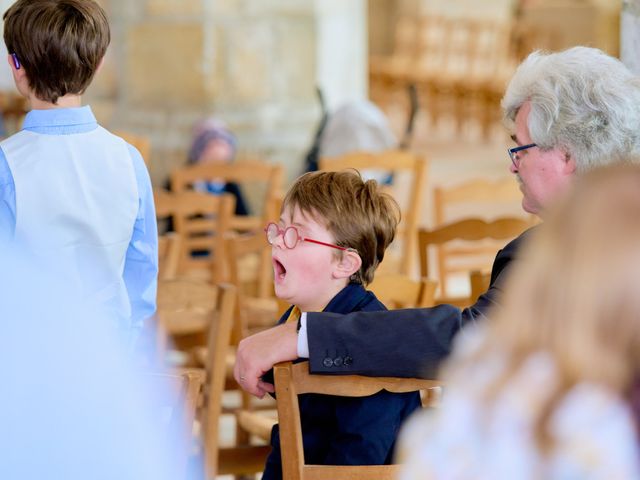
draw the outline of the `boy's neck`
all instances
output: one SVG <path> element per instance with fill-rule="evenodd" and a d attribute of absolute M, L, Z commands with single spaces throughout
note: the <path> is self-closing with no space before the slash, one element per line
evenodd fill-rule
<path fill-rule="evenodd" d="M 76 108 L 82 106 L 81 95 L 73 94 L 68 94 L 59 98 L 55 104 L 38 98 L 33 94 L 28 97 L 32 110 L 44 110 L 66 108 Z"/>
<path fill-rule="evenodd" d="M 349 284 L 349 280 L 342 282 L 333 288 L 328 290 L 322 295 L 317 296 L 313 304 L 305 305 L 300 305 L 294 304 L 303 312 L 322 312 L 335 296 L 339 294 Z"/>

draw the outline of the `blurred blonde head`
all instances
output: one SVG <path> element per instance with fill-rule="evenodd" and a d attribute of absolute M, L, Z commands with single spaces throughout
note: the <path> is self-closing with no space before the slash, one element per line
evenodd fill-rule
<path fill-rule="evenodd" d="M 582 382 L 597 383 L 626 399 L 640 372 L 640 166 L 621 165 L 597 170 L 580 177 L 571 191 L 535 234 L 521 257 L 522 261 L 513 271 L 505 296 L 502 308 L 494 311 L 480 346 L 463 358 L 455 358 L 447 367 L 446 377 L 456 382 L 463 382 L 470 369 L 499 350 L 505 354 L 508 367 L 498 379 L 485 385 L 481 397 L 489 404 L 529 357 L 536 352 L 545 352 L 551 356 L 557 368 L 558 378 L 545 404 L 540 405 L 537 416 L 536 437 L 541 447 L 547 448 L 549 439 L 546 423 L 556 404 L 574 386 Z"/>

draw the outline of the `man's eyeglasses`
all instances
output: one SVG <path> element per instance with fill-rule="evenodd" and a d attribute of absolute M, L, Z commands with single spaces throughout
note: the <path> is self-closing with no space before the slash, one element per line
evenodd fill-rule
<path fill-rule="evenodd" d="M 538 146 L 535 142 L 527 145 L 518 146 L 508 149 L 508 153 L 511 160 L 516 169 L 519 168 L 520 159 L 519 158 L 518 153 L 526 149 Z"/>
<path fill-rule="evenodd" d="M 265 228 L 267 242 L 271 245 L 273 245 L 279 235 L 282 235 L 284 246 L 289 249 L 295 248 L 299 242 L 304 241 L 313 243 L 337 249 L 343 251 L 355 251 L 354 249 L 342 247 L 334 244 L 327 243 L 301 236 L 296 227 L 292 226 L 282 229 L 276 223 L 269 223 Z"/>

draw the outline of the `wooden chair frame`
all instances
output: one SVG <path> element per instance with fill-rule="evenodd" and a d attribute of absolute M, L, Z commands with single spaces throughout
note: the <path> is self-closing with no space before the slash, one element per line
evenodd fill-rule
<path fill-rule="evenodd" d="M 258 160 L 246 160 L 228 164 L 199 164 L 172 171 L 170 181 L 172 191 L 179 192 L 191 190 L 195 182 L 205 180 L 217 180 L 222 179 L 227 182 L 234 182 L 240 184 L 247 182 L 259 182 L 265 185 L 264 209 L 261 215 L 243 216 L 232 216 L 231 225 L 233 229 L 241 231 L 248 231 L 260 229 L 268 222 L 278 217 L 279 213 L 271 210 L 278 203 L 277 199 L 281 194 L 284 173 L 282 166 Z"/>
<path fill-rule="evenodd" d="M 305 465 L 298 399 L 298 395 L 306 393 L 321 393 L 329 395 L 356 397 L 373 395 L 383 389 L 397 393 L 431 389 L 442 385 L 436 380 L 382 377 L 310 375 L 308 371 L 308 362 L 297 363 L 285 362 L 276 365 L 274 369 L 280 433 L 283 475 L 288 480 L 369 480 L 373 478 L 382 480 L 395 479 L 399 470 L 398 465 L 364 466 Z"/>
<path fill-rule="evenodd" d="M 532 225 L 525 218 L 504 217 L 491 221 L 487 221 L 477 218 L 472 218 L 458 221 L 433 229 L 419 229 L 418 236 L 421 276 L 434 275 L 430 272 L 429 255 L 429 247 L 434 246 L 441 246 L 455 240 L 474 241 L 485 239 L 503 240 L 515 238 Z M 442 299 L 447 303 L 457 303 L 463 306 L 470 304 L 470 299 L 463 299 L 462 303 L 453 301 L 453 299 Z"/>
<path fill-rule="evenodd" d="M 462 219 L 475 217 L 479 212 L 484 219 L 484 211 L 494 209 L 498 207 L 516 206 L 519 212 L 522 194 L 513 178 L 509 176 L 498 179 L 476 178 L 451 186 L 439 186 L 434 189 L 433 199 L 434 211 L 434 224 L 436 228 Z M 447 278 L 452 273 L 469 270 L 465 264 L 462 270 L 451 265 L 452 258 L 469 258 L 474 255 L 486 256 L 494 254 L 499 245 L 465 246 L 442 245 L 436 248 L 436 253 L 438 265 L 438 278 L 441 289 L 441 295 L 445 297 L 449 296 Z M 485 269 L 489 267 L 481 262 L 469 266 L 473 269 Z M 530 225 L 534 225 L 534 217 L 522 215 L 522 219 L 526 219 Z M 517 214 L 508 213 L 518 219 Z"/>
<path fill-rule="evenodd" d="M 159 268 L 158 278 L 164 280 L 170 280 L 175 278 L 178 274 L 182 252 L 182 237 L 176 232 L 168 232 L 158 236 L 158 246 Z"/>
<path fill-rule="evenodd" d="M 181 236 L 182 250 L 179 270 L 181 274 L 187 270 L 208 268 L 211 274 L 209 279 L 214 283 L 225 280 L 226 276 L 224 235 L 231 227 L 235 198 L 230 194 L 212 195 L 191 191 L 185 191 L 177 193 L 160 190 L 154 190 L 154 199 L 156 207 L 156 214 L 159 218 L 169 216 L 173 218 L 175 231 Z M 210 251 L 209 256 L 199 257 L 193 257 L 192 252 L 197 250 Z"/>

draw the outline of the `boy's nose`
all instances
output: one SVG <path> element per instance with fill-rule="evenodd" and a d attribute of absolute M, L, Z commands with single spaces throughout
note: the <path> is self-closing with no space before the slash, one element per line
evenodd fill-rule
<path fill-rule="evenodd" d="M 284 248 L 284 239 L 283 241 L 284 236 L 282 232 L 274 238 L 272 243 L 272 247 L 282 249 Z"/>

